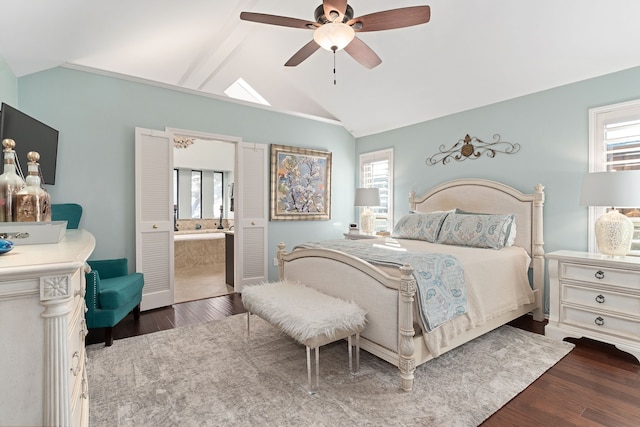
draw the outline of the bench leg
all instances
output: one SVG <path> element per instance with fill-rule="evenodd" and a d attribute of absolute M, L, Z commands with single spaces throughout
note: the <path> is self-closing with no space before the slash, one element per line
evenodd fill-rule
<path fill-rule="evenodd" d="M 308 390 L 307 390 L 309 394 L 314 394 L 317 392 L 319 381 L 319 346 L 312 349 L 306 345 L 307 366 L 308 380 Z M 311 351 L 314 351 L 315 355 L 314 358 L 316 363 L 312 363 Z M 312 380 L 312 365 L 314 365 L 315 370 L 315 374 Z"/>
<path fill-rule="evenodd" d="M 250 338 L 250 314 L 251 314 L 248 310 L 247 313 L 247 342 L 249 342 Z"/>
<path fill-rule="evenodd" d="M 349 366 L 349 370 L 352 375 L 358 374 L 359 370 L 360 358 L 359 333 L 357 333 L 348 337 Z M 355 368 L 354 370 L 353 355 L 353 347 L 355 347 Z M 352 342 L 355 341 L 355 344 Z"/>

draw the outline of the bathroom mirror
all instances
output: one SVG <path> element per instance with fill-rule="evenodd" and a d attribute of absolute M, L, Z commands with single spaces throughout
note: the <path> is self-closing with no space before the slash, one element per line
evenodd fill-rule
<path fill-rule="evenodd" d="M 234 143 L 175 134 L 174 139 L 174 197 L 177 219 L 194 219 L 193 212 L 201 212 L 200 219 L 219 219 L 221 214 L 220 207 L 222 206 L 222 218 L 227 219 L 233 219 L 232 202 L 232 191 L 234 179 L 235 153 L 235 147 Z"/>

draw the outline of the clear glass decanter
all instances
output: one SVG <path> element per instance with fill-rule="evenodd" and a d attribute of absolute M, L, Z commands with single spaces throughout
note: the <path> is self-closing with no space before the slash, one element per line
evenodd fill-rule
<path fill-rule="evenodd" d="M 26 187 L 17 192 L 14 205 L 14 220 L 17 222 L 39 222 L 51 220 L 50 209 L 50 196 L 41 186 L 41 181 L 38 161 L 40 157 L 39 153 L 32 151 L 27 154 L 28 164 L 28 174 L 26 178 Z"/>
<path fill-rule="evenodd" d="M 16 142 L 12 139 L 4 139 L 2 142 L 3 147 L 4 167 L 4 171 L 0 176 L 0 222 L 14 222 L 13 212 L 16 194 L 25 186 L 25 182 L 22 176 L 18 175 L 16 168 L 16 155 L 14 150 Z"/>

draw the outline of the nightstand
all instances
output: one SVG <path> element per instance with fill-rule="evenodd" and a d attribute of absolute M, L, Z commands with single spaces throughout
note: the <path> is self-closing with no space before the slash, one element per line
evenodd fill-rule
<path fill-rule="evenodd" d="M 612 344 L 621 350 L 630 353 L 640 361 L 640 257 L 611 257 L 593 253 L 569 251 L 557 251 L 545 255 L 548 261 L 550 310 L 548 323 L 545 327 L 545 335 L 560 340 L 569 337 L 579 338 L 585 337 Z"/>
<path fill-rule="evenodd" d="M 375 235 L 360 234 L 352 233 L 351 233 L 343 233 L 344 236 L 346 240 L 350 240 L 371 239 L 375 239 L 379 237 Z"/>

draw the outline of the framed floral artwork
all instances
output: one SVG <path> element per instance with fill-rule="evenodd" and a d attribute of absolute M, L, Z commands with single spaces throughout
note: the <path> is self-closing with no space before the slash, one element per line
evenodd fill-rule
<path fill-rule="evenodd" d="M 270 220 L 327 220 L 331 218 L 331 166 L 332 156 L 331 152 L 271 144 L 271 171 Z"/>

